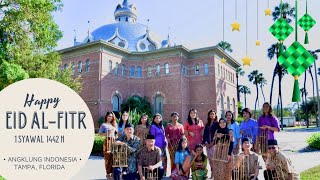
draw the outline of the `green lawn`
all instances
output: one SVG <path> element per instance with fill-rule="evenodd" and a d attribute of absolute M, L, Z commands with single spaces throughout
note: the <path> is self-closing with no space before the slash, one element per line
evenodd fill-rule
<path fill-rule="evenodd" d="M 319 180 L 320 178 L 320 166 L 317 166 L 315 167 L 305 171 L 300 174 L 301 178 L 301 180 Z"/>

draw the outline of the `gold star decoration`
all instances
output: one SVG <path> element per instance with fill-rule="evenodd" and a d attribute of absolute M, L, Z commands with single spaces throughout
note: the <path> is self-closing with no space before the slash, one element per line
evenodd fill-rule
<path fill-rule="evenodd" d="M 268 9 L 264 10 L 265 14 L 265 16 L 271 16 L 272 10 L 270 8 L 266 8 Z"/>
<path fill-rule="evenodd" d="M 256 46 L 260 46 L 261 44 L 262 43 L 258 40 L 256 40 Z"/>
<path fill-rule="evenodd" d="M 224 58 L 222 58 L 221 61 L 221 63 L 225 64 L 227 60 Z"/>
<path fill-rule="evenodd" d="M 243 66 L 247 65 L 249 66 L 252 64 L 250 64 L 252 60 L 252 59 L 247 56 L 246 57 L 242 59 L 243 65 Z"/>
<path fill-rule="evenodd" d="M 236 20 L 235 22 L 231 24 L 232 28 L 232 31 L 236 31 L 235 30 L 240 32 L 240 25 Z"/>

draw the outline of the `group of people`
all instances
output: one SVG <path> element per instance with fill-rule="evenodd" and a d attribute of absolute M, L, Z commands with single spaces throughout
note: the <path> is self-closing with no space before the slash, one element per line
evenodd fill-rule
<path fill-rule="evenodd" d="M 105 118 L 105 123 L 102 124 L 99 131 L 99 136 L 105 136 L 104 147 L 104 156 L 107 179 L 113 179 L 117 180 L 122 176 L 123 180 L 146 179 L 161 179 L 166 171 L 171 171 L 171 179 L 181 180 L 188 179 L 192 173 L 192 179 L 197 180 L 202 180 L 209 179 L 207 170 L 211 171 L 211 179 L 219 180 L 242 179 L 256 180 L 262 164 L 257 155 L 261 154 L 266 165 L 264 176 L 266 180 L 279 179 L 288 180 L 300 178 L 294 172 L 291 161 L 282 154 L 279 150 L 277 141 L 274 136 L 274 132 L 279 132 L 280 130 L 277 118 L 272 114 L 272 108 L 269 103 L 263 103 L 263 114 L 256 120 L 252 119 L 252 111 L 248 108 L 244 108 L 241 112 L 244 119 L 239 125 L 234 119 L 234 115 L 231 111 L 227 111 L 224 117 L 218 119 L 216 111 L 212 110 L 208 111 L 206 124 L 198 117 L 196 109 L 190 109 L 187 120 L 184 125 L 178 122 L 180 115 L 176 112 L 171 113 L 171 122 L 164 128 L 161 114 L 155 114 L 150 125 L 146 114 L 141 116 L 136 127 L 129 123 L 129 116 L 128 112 L 123 112 L 118 124 L 114 112 L 107 112 Z M 127 147 L 127 167 L 112 167 L 113 163 L 112 152 L 110 149 L 110 142 L 116 145 L 122 145 Z M 167 157 L 170 158 L 171 168 L 167 170 Z M 207 155 L 204 154 L 204 147 L 207 151 Z M 207 160 L 211 168 L 208 169 Z M 111 139 L 115 139 L 114 143 Z"/>

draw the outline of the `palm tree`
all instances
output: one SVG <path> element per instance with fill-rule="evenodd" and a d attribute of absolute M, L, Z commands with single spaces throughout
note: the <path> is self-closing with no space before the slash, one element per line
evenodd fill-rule
<path fill-rule="evenodd" d="M 267 80 L 264 78 L 262 73 L 258 74 L 260 75 L 259 78 L 259 83 L 261 91 L 263 96 L 264 102 L 266 102 L 265 95 L 264 96 L 263 86 L 267 84 Z"/>
<path fill-rule="evenodd" d="M 289 17 L 295 18 L 295 7 L 291 7 L 289 3 L 283 3 L 282 6 L 282 18 L 287 20 L 288 23 L 291 23 L 292 19 Z M 272 14 L 273 20 L 273 21 L 277 21 L 275 20 L 279 19 L 280 15 L 280 5 L 276 7 L 275 8 Z"/>
<path fill-rule="evenodd" d="M 239 87 L 240 89 L 239 84 L 239 75 L 242 76 L 244 76 L 245 72 L 243 71 L 241 67 L 239 67 L 236 69 L 236 73 L 237 85 L 237 99 L 239 103 L 240 101 L 240 94 L 239 89 L 240 91 Z"/>
<path fill-rule="evenodd" d="M 247 107 L 246 104 L 246 96 L 247 94 L 251 94 L 251 92 L 250 88 L 246 87 L 248 86 L 243 85 L 239 85 L 239 89 L 240 93 L 243 93 L 244 94 L 245 106 L 246 107 Z"/>
<path fill-rule="evenodd" d="M 229 51 L 231 54 L 233 51 L 231 47 L 231 44 L 225 41 L 222 41 L 220 42 L 216 45 L 220 47 L 225 51 Z"/>
<path fill-rule="evenodd" d="M 260 75 L 258 70 L 255 70 L 253 71 L 248 75 L 249 81 L 253 83 L 256 87 L 256 91 L 257 95 L 256 93 L 255 108 L 254 116 L 256 119 L 256 108 L 259 97 L 259 91 L 258 86 L 260 82 L 259 83 L 260 77 L 259 79 L 261 72 Z"/>

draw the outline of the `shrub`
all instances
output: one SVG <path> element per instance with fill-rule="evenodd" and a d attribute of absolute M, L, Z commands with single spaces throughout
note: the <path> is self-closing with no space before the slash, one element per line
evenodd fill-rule
<path fill-rule="evenodd" d="M 130 97 L 127 100 L 122 103 L 121 107 L 121 111 L 137 110 L 135 111 L 140 114 L 146 113 L 150 118 L 152 114 L 151 111 L 151 103 L 150 103 L 148 98 L 146 97 L 140 97 L 135 95 Z"/>
<path fill-rule="evenodd" d="M 105 137 L 100 137 L 102 136 L 95 135 L 94 143 L 93 148 L 91 154 L 92 155 L 104 156 L 103 155 L 103 146 Z"/>
<path fill-rule="evenodd" d="M 6 180 L 4 177 L 0 176 L 0 180 Z"/>
<path fill-rule="evenodd" d="M 312 134 L 307 140 L 307 144 L 308 143 L 310 147 L 317 149 L 320 149 L 320 133 L 316 133 Z"/>

